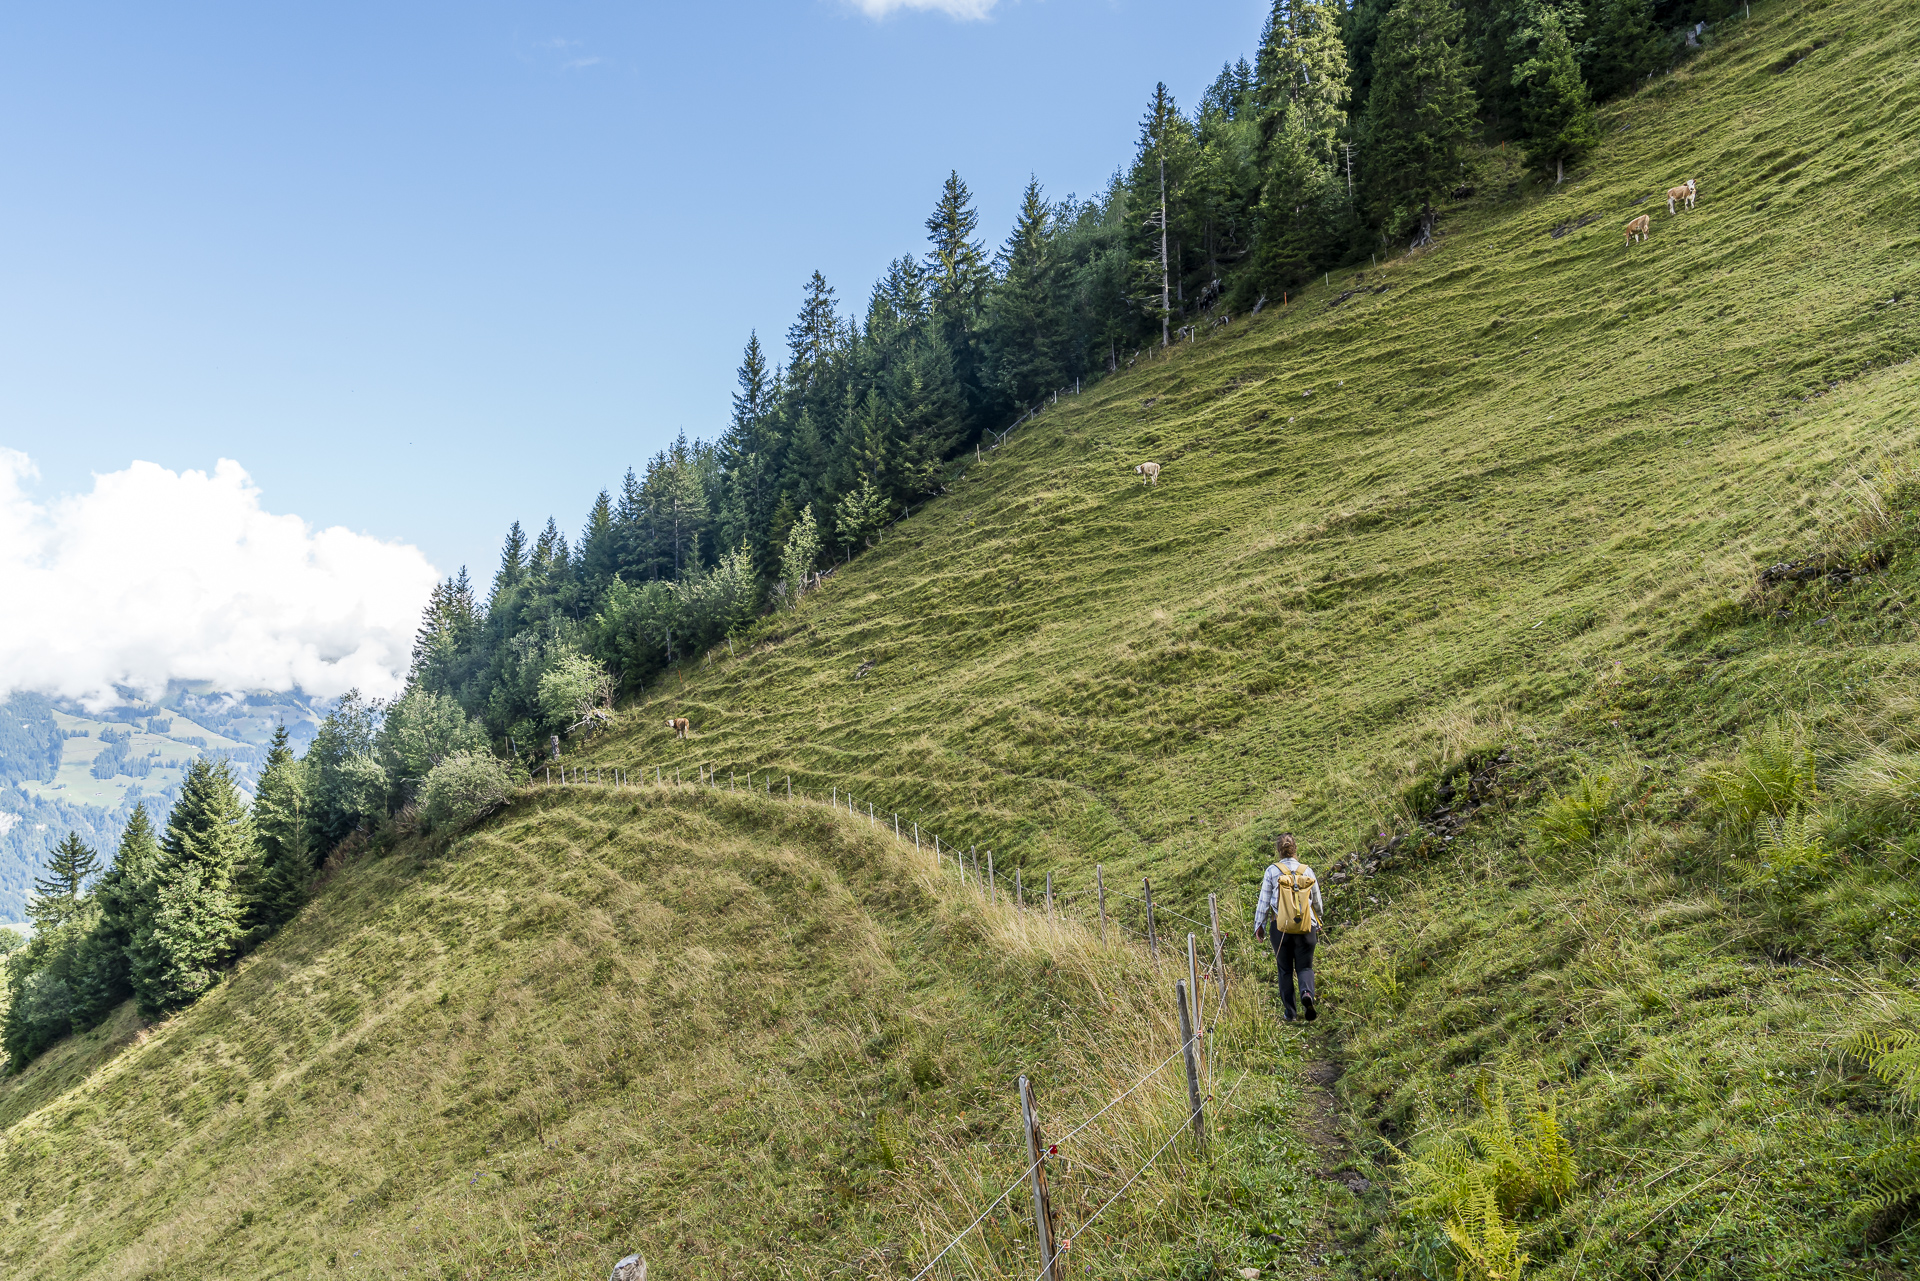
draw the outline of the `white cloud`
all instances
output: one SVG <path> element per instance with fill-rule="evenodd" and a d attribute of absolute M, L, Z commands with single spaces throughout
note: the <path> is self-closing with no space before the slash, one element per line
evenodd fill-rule
<path fill-rule="evenodd" d="M 38 473 L 26 454 L 0 446 L 0 691 L 25 688 L 105 703 L 117 684 L 156 694 L 171 680 L 209 680 L 229 689 L 300 689 L 326 697 L 354 688 L 387 695 L 399 688 L 422 607 L 437 573 L 419 549 L 339 528 L 315 530 L 297 515 L 273 515 L 262 508 L 260 492 L 238 462 L 222 459 L 212 472 L 173 472 L 146 461 L 94 478 L 93 491 L 37 505 L 24 488 Z"/>
<path fill-rule="evenodd" d="M 848 0 L 852 5 L 868 17 L 881 19 L 901 10 L 923 10 L 941 12 L 957 19 L 968 20 L 981 20 L 987 18 L 998 0 Z"/>

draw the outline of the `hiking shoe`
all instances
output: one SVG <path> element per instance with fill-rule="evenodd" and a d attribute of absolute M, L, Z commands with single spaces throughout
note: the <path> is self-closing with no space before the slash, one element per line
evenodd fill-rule
<path fill-rule="evenodd" d="M 1293 1022 L 1296 1018 L 1295 1011 L 1291 1008 L 1285 1008 L 1283 1011 L 1283 1021 L 1288 1022 Z"/>
<path fill-rule="evenodd" d="M 1317 1017 L 1316 1001 L 1312 995 L 1303 995 L 1302 1002 L 1304 1009 L 1304 1017 L 1306 1021 L 1314 1021 Z"/>

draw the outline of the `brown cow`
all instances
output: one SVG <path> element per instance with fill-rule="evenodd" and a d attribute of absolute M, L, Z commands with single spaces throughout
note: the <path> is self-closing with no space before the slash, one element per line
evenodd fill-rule
<path fill-rule="evenodd" d="M 667 718 L 666 723 L 668 728 L 674 730 L 678 739 L 685 739 L 690 731 L 690 721 L 685 717 Z"/>
<path fill-rule="evenodd" d="M 1670 214 L 1676 213 L 1676 202 L 1684 202 L 1685 206 L 1690 209 L 1694 207 L 1697 188 L 1697 181 L 1691 178 L 1686 183 L 1668 189 L 1666 193 Z"/>
<path fill-rule="evenodd" d="M 1631 247 L 1637 234 L 1642 241 L 1650 239 L 1650 230 L 1651 220 L 1649 215 L 1641 215 L 1626 224 L 1626 244 Z"/>

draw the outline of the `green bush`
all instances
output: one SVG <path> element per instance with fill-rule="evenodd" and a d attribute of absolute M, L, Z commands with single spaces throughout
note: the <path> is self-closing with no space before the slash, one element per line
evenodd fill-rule
<path fill-rule="evenodd" d="M 431 829 L 442 830 L 474 822 L 502 807 L 509 800 L 513 787 L 513 779 L 504 763 L 486 752 L 462 751 L 447 757 L 428 772 L 422 790 L 420 807 Z"/>

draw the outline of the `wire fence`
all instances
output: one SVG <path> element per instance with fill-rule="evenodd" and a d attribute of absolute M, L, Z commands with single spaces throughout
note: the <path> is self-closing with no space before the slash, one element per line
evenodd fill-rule
<path fill-rule="evenodd" d="M 1219 895 L 1209 893 L 1206 922 L 1155 899 L 1150 880 L 1143 878 L 1139 894 L 1107 887 L 1102 866 L 1096 864 L 1093 886 L 1057 891 L 1053 872 L 1030 895 L 1022 867 L 1015 867 L 1010 883 L 994 866 L 994 851 L 970 842 L 965 849 L 894 811 L 884 810 L 835 783 L 796 788 L 792 774 L 757 767 L 745 770 L 699 765 L 688 780 L 684 767 L 650 766 L 574 767 L 552 762 L 528 783 L 530 787 L 711 789 L 754 793 L 808 805 L 823 805 L 885 832 L 933 858 L 936 870 L 954 875 L 985 902 L 1044 913 L 1146 948 L 1157 963 L 1164 960 L 1162 935 L 1170 926 L 1186 925 L 1186 975 L 1174 983 L 1181 1041 L 1171 1053 L 1131 1081 L 1107 1103 L 1055 1139 L 1042 1143 L 1027 1078 L 1020 1081 L 1030 1157 L 1027 1167 L 913 1275 L 913 1281 L 929 1278 L 939 1264 L 984 1228 L 1024 1183 L 1033 1194 L 1032 1225 L 1044 1262 L 1034 1281 L 1057 1281 L 1074 1240 L 1084 1234 L 1190 1129 L 1198 1152 L 1206 1149 L 1205 1109 L 1215 1096 L 1201 1092 L 1201 1062 L 1211 1081 L 1214 1032 L 1227 1003 L 1226 936 L 1221 932 Z M 1178 1061 L 1183 1059 L 1190 1108 L 1155 1149 L 1102 1203 L 1064 1234 L 1056 1235 L 1046 1176 L 1047 1164 L 1098 1121 Z M 1198 940 L 1205 936 L 1210 947 L 1209 963 L 1202 963 Z M 1200 1019 L 1201 1005 L 1211 1005 L 1212 1023 Z M 1203 988 L 1218 994 L 1211 1002 L 1202 996 Z"/>

